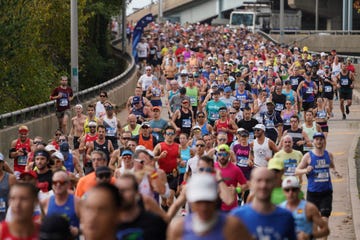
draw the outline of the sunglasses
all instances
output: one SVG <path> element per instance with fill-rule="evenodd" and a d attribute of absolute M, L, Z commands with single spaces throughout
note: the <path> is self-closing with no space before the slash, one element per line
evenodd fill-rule
<path fill-rule="evenodd" d="M 122 137 L 123 140 L 129 140 L 131 138 L 129 137 Z"/>
<path fill-rule="evenodd" d="M 138 159 L 134 159 L 135 161 L 143 165 L 144 165 L 144 160 Z"/>
<path fill-rule="evenodd" d="M 254 129 L 255 132 L 260 131 L 262 131 L 262 129 Z"/>
<path fill-rule="evenodd" d="M 228 153 L 224 152 L 221 152 L 217 153 L 217 156 L 220 157 L 227 157 L 228 155 Z"/>
<path fill-rule="evenodd" d="M 214 173 L 212 172 L 214 172 L 213 168 L 209 167 L 201 167 L 197 170 L 200 172 Z"/>
<path fill-rule="evenodd" d="M 53 186 L 54 185 L 56 185 L 60 184 L 62 186 L 68 183 L 68 181 L 64 181 L 58 180 L 60 181 L 52 181 Z"/>
<path fill-rule="evenodd" d="M 57 134 L 59 133 L 55 134 L 55 136 L 61 136 L 61 134 Z"/>
<path fill-rule="evenodd" d="M 89 126 L 89 128 L 96 128 L 96 126 Z"/>
<path fill-rule="evenodd" d="M 249 135 L 247 134 L 240 134 L 241 137 L 249 137 Z"/>
<path fill-rule="evenodd" d="M 100 97 L 107 97 L 104 95 L 100 95 Z"/>
<path fill-rule="evenodd" d="M 219 138 L 218 141 L 226 141 L 228 139 L 223 138 Z"/>
<path fill-rule="evenodd" d="M 198 118 L 204 118 L 206 116 L 198 116 Z"/>
<path fill-rule="evenodd" d="M 164 134 L 168 135 L 166 136 L 172 136 L 176 134 L 173 132 L 168 132 Z"/>
<path fill-rule="evenodd" d="M 203 144 L 197 144 L 196 147 L 205 147 L 205 145 Z"/>
<path fill-rule="evenodd" d="M 132 156 L 130 155 L 123 155 L 122 158 L 125 159 L 131 159 Z"/>
<path fill-rule="evenodd" d="M 36 145 L 41 144 L 43 143 L 40 141 L 34 141 L 33 143 Z"/>
<path fill-rule="evenodd" d="M 284 191 L 287 192 L 291 192 L 289 191 L 296 192 L 300 189 L 298 188 L 285 188 Z"/>
<path fill-rule="evenodd" d="M 237 113 L 235 112 L 229 112 L 229 114 L 233 114 L 232 115 Z"/>

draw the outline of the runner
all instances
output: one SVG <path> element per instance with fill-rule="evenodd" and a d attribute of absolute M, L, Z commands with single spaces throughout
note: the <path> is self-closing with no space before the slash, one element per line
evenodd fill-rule
<path fill-rule="evenodd" d="M 337 88 L 339 89 L 340 97 L 340 109 L 342 113 L 342 120 L 346 119 L 346 114 L 347 116 L 350 112 L 350 107 L 352 103 L 352 94 L 354 86 L 354 74 L 348 70 L 346 65 L 344 64 L 346 63 L 342 63 L 341 66 L 341 70 L 339 74 L 338 74 L 336 78 L 337 82 Z M 345 109 L 344 108 L 344 104 L 346 100 Z"/>
<path fill-rule="evenodd" d="M 82 136 L 84 132 L 84 125 L 87 118 L 82 112 L 83 110 L 83 108 L 81 104 L 77 104 L 75 107 L 76 116 L 75 116 L 71 119 L 71 123 L 72 123 L 70 132 L 69 137 L 72 137 L 73 139 L 73 144 L 74 150 L 75 150 L 79 149 L 80 143 L 80 139 Z"/>

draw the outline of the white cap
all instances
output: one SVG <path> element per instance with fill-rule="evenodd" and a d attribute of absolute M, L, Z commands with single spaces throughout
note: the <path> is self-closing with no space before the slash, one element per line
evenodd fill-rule
<path fill-rule="evenodd" d="M 55 151 L 51 156 L 51 157 L 55 157 L 62 161 L 64 161 L 64 157 L 62 153 L 58 151 Z"/>
<path fill-rule="evenodd" d="M 215 177 L 210 174 L 202 173 L 200 174 L 194 174 L 191 178 L 187 185 L 186 190 L 186 197 L 189 202 L 206 201 L 214 201 L 218 198 L 217 185 L 215 178 Z"/>
<path fill-rule="evenodd" d="M 324 52 L 321 52 L 320 55 L 321 57 L 326 56 L 328 55 Z"/>
<path fill-rule="evenodd" d="M 136 146 L 135 151 L 141 150 L 145 150 L 146 151 L 147 150 L 145 146 L 141 145 L 137 145 L 139 146 Z"/>
<path fill-rule="evenodd" d="M 256 124 L 254 128 L 253 126 L 253 129 L 260 129 L 264 131 L 265 131 L 265 126 L 262 124 Z"/>
<path fill-rule="evenodd" d="M 151 70 L 151 66 L 146 66 L 145 70 L 146 69 L 147 70 Z"/>
<path fill-rule="evenodd" d="M 48 144 L 45 148 L 44 150 L 48 152 L 55 151 L 56 151 L 56 149 L 54 145 L 50 144 Z"/>
<path fill-rule="evenodd" d="M 284 179 L 282 182 L 282 188 L 299 188 L 301 187 L 299 181 L 297 177 L 293 176 L 289 176 L 285 178 Z"/>
<path fill-rule="evenodd" d="M 75 108 L 79 108 L 83 109 L 83 106 L 81 104 L 77 104 L 76 103 Z"/>

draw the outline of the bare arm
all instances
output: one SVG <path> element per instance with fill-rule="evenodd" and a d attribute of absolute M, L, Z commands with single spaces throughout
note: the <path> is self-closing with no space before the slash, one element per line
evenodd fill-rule
<path fill-rule="evenodd" d="M 223 230 L 225 238 L 229 240 L 238 240 L 240 235 L 242 240 L 243 239 L 249 240 L 253 239 L 246 227 L 237 217 L 228 215 L 226 219 L 226 223 Z"/>
<path fill-rule="evenodd" d="M 312 167 L 309 164 L 310 161 L 310 157 L 309 153 L 306 153 L 303 157 L 296 169 L 295 171 L 295 175 L 299 175 L 306 174 L 310 173 L 312 171 Z"/>

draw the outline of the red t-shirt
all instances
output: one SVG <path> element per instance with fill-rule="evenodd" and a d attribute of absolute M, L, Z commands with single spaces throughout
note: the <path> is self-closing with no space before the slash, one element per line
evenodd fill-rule
<path fill-rule="evenodd" d="M 56 88 L 55 88 L 52 93 L 51 96 L 55 97 L 61 94 L 61 98 L 57 99 L 56 100 L 56 111 L 59 112 L 66 111 L 64 110 L 70 109 L 70 97 L 74 96 L 73 95 L 73 92 L 71 88 L 69 87 L 63 88 L 60 86 Z"/>
<path fill-rule="evenodd" d="M 177 159 L 179 156 L 179 144 L 175 143 L 173 143 L 170 145 L 166 144 L 165 142 L 161 142 L 160 144 L 161 148 L 161 152 L 167 151 L 167 156 L 164 158 L 159 159 L 158 162 L 160 169 L 164 170 L 166 174 L 172 173 L 172 172 L 176 167 L 177 169 Z"/>
<path fill-rule="evenodd" d="M 242 172 L 237 166 L 230 162 L 228 164 L 224 169 L 220 167 L 218 162 L 215 163 L 215 168 L 219 169 L 226 185 L 229 186 L 237 187 L 239 183 L 240 185 L 244 185 L 247 181 Z M 226 205 L 225 203 L 222 203 L 221 208 L 221 210 L 225 211 L 229 211 L 234 208 L 237 207 L 237 197 L 235 194 L 234 198 L 234 202 L 230 205 Z"/>
<path fill-rule="evenodd" d="M 21 173 L 25 171 L 25 169 L 28 159 L 28 153 L 32 152 L 31 151 L 31 143 L 29 138 L 27 138 L 25 142 L 21 142 L 21 141 L 19 138 L 17 141 L 15 147 L 16 150 L 23 149 L 25 149 L 27 153 L 26 155 L 16 157 L 14 160 L 14 171 L 17 171 Z"/>

